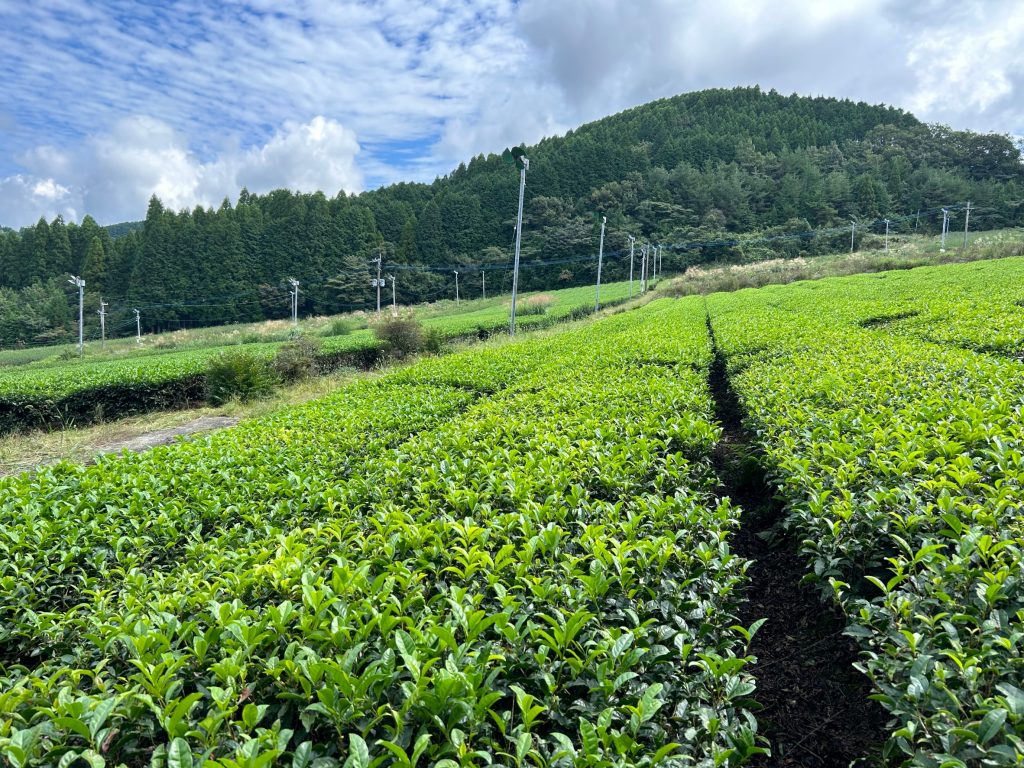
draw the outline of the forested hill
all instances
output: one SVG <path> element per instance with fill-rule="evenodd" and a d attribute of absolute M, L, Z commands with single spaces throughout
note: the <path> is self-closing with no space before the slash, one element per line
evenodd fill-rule
<path fill-rule="evenodd" d="M 926 211 L 918 226 L 936 229 L 939 220 L 928 211 L 970 200 L 980 213 L 971 221 L 986 227 L 1020 224 L 1024 179 L 1019 151 L 1007 136 L 974 134 L 923 124 L 903 110 L 827 98 L 788 97 L 754 88 L 695 92 L 646 104 L 526 148 L 531 162 L 527 180 L 521 281 L 525 288 L 560 287 L 594 279 L 598 213 L 608 216 L 607 252 L 626 248 L 626 234 L 661 243 L 708 243 L 751 233 L 770 236 L 862 223 Z M 70 317 L 59 317 L 68 272 L 83 274 L 92 303 L 102 295 L 116 311 L 139 307 L 149 329 L 284 316 L 289 312 L 287 277 L 301 280 L 301 313 L 327 313 L 370 304 L 370 261 L 379 250 L 395 275 L 400 303 L 452 296 L 453 269 L 461 270 L 464 296 L 479 291 L 479 265 L 505 266 L 510 260 L 518 185 L 518 172 L 495 154 L 477 157 L 431 184 L 402 183 L 357 195 L 296 194 L 282 189 L 258 196 L 242 190 L 235 206 L 172 212 L 152 198 L 143 227 L 115 239 L 88 216 L 80 225 L 42 221 L 19 232 L 0 232 L 0 343 L 33 342 L 71 332 Z M 834 249 L 847 234 L 666 250 L 664 262 L 668 270 L 708 259 L 750 260 Z M 507 269 L 488 270 L 488 290 L 508 288 Z M 607 280 L 620 279 L 628 261 L 613 256 L 605 267 Z M 13 316 L 29 302 L 48 316 Z M 31 302 L 21 301 L 16 290 L 32 290 Z"/>

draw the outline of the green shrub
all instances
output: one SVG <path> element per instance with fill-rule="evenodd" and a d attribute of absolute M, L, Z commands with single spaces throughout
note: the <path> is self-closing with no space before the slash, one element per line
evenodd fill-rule
<path fill-rule="evenodd" d="M 521 305 L 518 311 L 519 315 L 541 315 L 546 314 L 554 301 L 553 297 L 547 294 L 541 294 L 527 298 Z"/>
<path fill-rule="evenodd" d="M 443 351 L 446 339 L 442 331 L 436 328 L 430 328 L 423 334 L 422 350 L 431 354 L 438 354 Z"/>
<path fill-rule="evenodd" d="M 273 370 L 280 379 L 285 382 L 293 382 L 303 380 L 317 373 L 317 359 L 322 347 L 317 339 L 301 336 L 283 345 L 278 350 L 273 365 Z"/>
<path fill-rule="evenodd" d="M 322 330 L 321 335 L 325 337 L 329 337 L 344 336 L 349 334 L 356 328 L 356 323 L 350 319 L 346 318 L 337 318 L 333 320 Z"/>
<path fill-rule="evenodd" d="M 424 333 L 420 322 L 411 314 L 403 315 L 387 315 L 373 325 L 373 330 L 376 338 L 386 344 L 390 352 L 399 357 L 414 353 L 423 349 L 424 341 Z"/>
<path fill-rule="evenodd" d="M 207 397 L 210 403 L 219 405 L 233 398 L 246 402 L 269 395 L 274 389 L 278 381 L 270 361 L 249 352 L 241 351 L 224 353 L 212 359 L 208 365 L 206 373 Z"/>

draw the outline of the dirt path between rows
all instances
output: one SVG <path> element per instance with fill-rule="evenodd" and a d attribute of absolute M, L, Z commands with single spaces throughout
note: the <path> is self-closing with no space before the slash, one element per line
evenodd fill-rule
<path fill-rule="evenodd" d="M 155 447 L 172 443 L 176 438 L 233 426 L 239 422 L 238 417 L 212 416 L 202 416 L 179 426 L 147 432 L 134 437 L 100 445 L 94 451 L 96 455 L 120 452 L 126 450 L 133 452 L 142 452 Z"/>
<path fill-rule="evenodd" d="M 852 666 L 858 659 L 857 645 L 843 633 L 847 621 L 831 606 L 822 602 L 818 593 L 800 582 L 808 567 L 799 553 L 799 544 L 777 529 L 783 507 L 765 481 L 758 454 L 742 424 L 740 403 L 730 386 L 722 357 L 717 354 L 709 377 L 718 419 L 724 430 L 714 458 L 722 485 L 719 492 L 743 508 L 741 527 L 731 541 L 734 552 L 752 562 L 747 572 L 746 602 L 740 613 L 741 624 L 749 626 L 758 619 L 767 619 L 751 642 L 751 653 L 759 659 L 751 669 L 757 688 L 753 696 L 764 708 L 756 714 L 761 733 L 771 742 L 772 757 L 754 759 L 753 768 L 857 768 L 882 765 L 881 749 L 888 734 L 886 713 L 880 704 L 867 698 L 872 692 L 869 680 Z"/>

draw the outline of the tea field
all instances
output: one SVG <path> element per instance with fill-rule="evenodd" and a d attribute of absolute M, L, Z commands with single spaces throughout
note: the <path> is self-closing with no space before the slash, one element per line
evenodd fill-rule
<path fill-rule="evenodd" d="M 896 726 L 888 749 L 891 759 L 921 766 L 1018 765 L 1024 760 L 1024 518 L 1021 505 L 1024 476 L 1024 367 L 1019 360 L 1024 349 L 1024 260 L 1004 260 L 831 280 L 709 297 L 708 308 L 718 347 L 774 480 L 789 505 L 784 525 L 799 539 L 808 563 L 808 579 L 841 604 L 864 651 L 862 666 Z"/>
<path fill-rule="evenodd" d="M 166 338 L 147 338 L 146 345 L 136 346 L 134 339 L 111 342 L 109 352 L 93 348 L 82 359 L 53 351 L 39 359 L 23 360 L 21 350 L 0 351 L 0 434 L 14 430 L 84 423 L 161 409 L 179 408 L 205 400 L 205 371 L 212 360 L 223 353 L 241 350 L 269 360 L 293 331 L 290 325 L 277 322 L 251 326 L 247 332 L 234 327 L 206 329 L 190 334 L 168 334 Z M 448 340 L 506 332 L 509 313 L 507 296 L 493 299 L 424 305 L 411 310 L 426 329 Z M 525 330 L 543 328 L 565 320 L 587 316 L 594 308 L 594 287 L 561 289 L 540 295 L 543 303 L 530 307 L 539 295 L 524 294 L 516 327 Z M 366 325 L 366 318 L 334 318 L 352 327 L 343 334 L 317 338 L 320 361 L 326 369 L 342 364 L 369 367 L 381 360 L 385 346 Z M 616 305 L 629 297 L 629 283 L 613 283 L 602 286 L 602 306 Z M 299 331 L 314 335 L 331 331 L 330 318 L 304 322 Z M 43 350 L 26 350 L 41 355 Z"/>
<path fill-rule="evenodd" d="M 566 763 L 653 765 L 666 759 L 725 760 L 756 751 L 744 655 L 747 630 L 733 619 L 745 564 L 727 548 L 739 512 L 716 494 L 709 454 L 717 438 L 704 372 L 712 354 L 698 302 L 661 302 L 562 334 L 428 361 L 318 402 L 192 443 L 104 461 L 90 468 L 62 466 L 0 483 L 4 556 L 0 748 L 11 765 L 124 763 L 254 765 Z"/>
<path fill-rule="evenodd" d="M 759 461 L 784 504 L 776 541 L 801 553 L 807 586 L 840 611 L 860 649 L 859 665 L 889 717 L 888 737 L 870 761 L 923 768 L 1024 765 L 1024 518 L 1022 514 L 1024 373 L 1024 259 L 1006 259 L 669 299 L 539 336 L 428 359 L 204 438 L 83 466 L 63 464 L 0 481 L 0 757 L 11 766 L 427 766 L 721 766 L 793 764 L 765 762 L 772 746 L 759 700 L 758 675 L 749 644 L 763 621 L 786 622 L 785 613 L 740 621 L 751 565 L 733 546 L 746 521 L 720 465 L 722 430 L 708 376 L 713 363 L 723 364 Z M 802 674 L 832 675 L 826 664 Z"/>

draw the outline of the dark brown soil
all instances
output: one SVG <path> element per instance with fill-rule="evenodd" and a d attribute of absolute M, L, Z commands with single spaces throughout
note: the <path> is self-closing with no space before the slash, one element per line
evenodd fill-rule
<path fill-rule="evenodd" d="M 843 634 L 846 623 L 834 608 L 822 602 L 818 592 L 800 583 L 807 567 L 798 552 L 798 543 L 783 535 L 777 525 L 782 509 L 763 477 L 758 458 L 742 425 L 740 406 L 729 385 L 723 360 L 717 357 L 710 378 L 718 417 L 725 431 L 715 458 L 723 485 L 721 492 L 744 509 L 742 530 L 733 538 L 734 552 L 753 561 L 748 571 L 747 601 L 739 617 L 745 626 L 766 617 L 750 647 L 758 661 L 752 669 L 757 685 L 755 697 L 764 709 L 756 713 L 761 733 L 770 741 L 772 756 L 751 763 L 760 768 L 840 768 L 884 765 L 880 752 L 888 734 L 886 713 L 880 705 L 867 698 L 872 692 L 868 679 L 852 666 L 858 655 L 855 643 Z"/>

